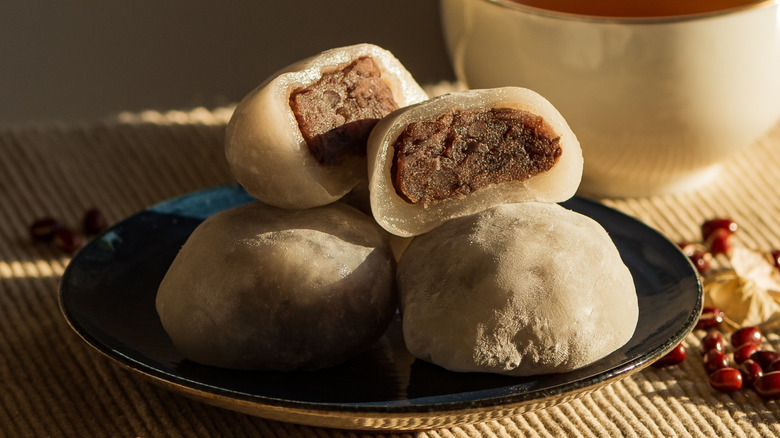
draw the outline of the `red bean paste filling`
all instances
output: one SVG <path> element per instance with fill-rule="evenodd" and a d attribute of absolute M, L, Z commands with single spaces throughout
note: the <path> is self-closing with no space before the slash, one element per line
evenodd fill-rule
<path fill-rule="evenodd" d="M 387 84 L 381 78 L 381 72 L 372 57 L 364 56 L 324 74 L 320 80 L 308 86 L 294 90 L 290 96 L 290 105 L 298 123 L 301 132 L 310 152 L 319 163 L 325 165 L 339 165 L 349 156 L 365 156 L 367 139 L 374 125 L 382 118 L 398 107 Z"/>
<path fill-rule="evenodd" d="M 415 122 L 407 126 L 394 144 L 394 155 L 391 169 L 392 181 L 397 193 L 409 203 L 426 205 L 456 197 L 461 197 L 492 184 L 514 181 L 523 181 L 549 170 L 555 165 L 562 153 L 560 138 L 541 117 L 522 110 L 506 108 L 495 108 L 481 111 L 451 110 L 434 120 Z"/>

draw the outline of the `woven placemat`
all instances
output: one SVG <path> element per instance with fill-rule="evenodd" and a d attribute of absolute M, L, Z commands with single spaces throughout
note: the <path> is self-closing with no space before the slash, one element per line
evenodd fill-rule
<path fill-rule="evenodd" d="M 78 224 L 85 209 L 96 206 L 114 223 L 155 203 L 196 190 L 234 182 L 223 155 L 224 129 L 232 108 L 124 114 L 110 120 L 74 126 L 55 124 L 0 128 L 0 378 L 0 436 L 17 437 L 103 436 L 120 437 L 234 437 L 257 436 L 279 437 L 406 436 L 432 437 L 693 436 L 780 436 L 780 407 L 776 401 L 764 401 L 749 390 L 726 395 L 712 390 L 707 383 L 696 335 L 686 339 L 690 357 L 680 366 L 664 369 L 650 368 L 579 399 L 538 412 L 478 424 L 414 433 L 369 434 L 316 428 L 262 419 L 203 404 L 160 388 L 113 363 L 89 347 L 69 328 L 57 304 L 58 285 L 69 258 L 49 246 L 31 243 L 27 229 L 34 218 L 51 214 L 70 224 Z M 730 215 L 742 225 L 737 244 L 752 248 L 780 248 L 780 126 L 747 150 L 738 154 L 711 185 L 695 193 L 638 199 L 602 199 L 604 203 L 637 217 L 675 240 L 695 240 L 699 225 L 707 217 Z M 780 350 L 778 333 L 768 333 L 768 343 Z"/>

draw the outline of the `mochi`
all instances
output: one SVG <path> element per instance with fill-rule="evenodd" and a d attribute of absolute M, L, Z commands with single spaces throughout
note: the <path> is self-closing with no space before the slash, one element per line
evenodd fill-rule
<path fill-rule="evenodd" d="M 274 74 L 243 98 L 236 108 L 226 128 L 225 154 L 233 176 L 251 195 L 263 202 L 277 207 L 301 209 L 328 204 L 338 200 L 359 183 L 367 180 L 366 145 L 368 134 L 377 121 L 395 109 L 427 99 L 427 95 L 401 63 L 388 51 L 372 44 L 359 44 L 329 50 L 295 63 Z"/>
<path fill-rule="evenodd" d="M 287 371 L 317 369 L 341 363 L 373 345 L 383 334 L 396 313 L 397 299 L 394 283 L 395 259 L 386 233 L 369 216 L 341 203 L 304 210 L 286 210 L 255 202 L 221 212 L 205 220 L 195 229 L 173 261 L 159 287 L 156 298 L 156 308 L 163 326 L 178 350 L 188 359 L 202 364 L 234 369 Z"/>
<path fill-rule="evenodd" d="M 582 178 L 583 158 L 578 140 L 560 113 L 544 98 L 531 90 L 515 87 L 469 90 L 447 94 L 394 111 L 377 123 L 370 135 L 368 143 L 368 167 L 371 210 L 377 222 L 390 232 L 400 236 L 414 236 L 430 230 L 450 219 L 475 213 L 498 204 L 529 201 L 548 202 L 561 202 L 574 195 Z"/>
<path fill-rule="evenodd" d="M 404 340 L 408 349 L 415 357 L 457 372 L 483 372 L 519 376 L 566 372 L 591 364 L 617 350 L 631 339 L 638 321 L 638 301 L 632 276 L 607 232 L 595 220 L 555 204 L 528 202 L 500 205 L 475 214 L 454 219 L 427 233 L 414 237 L 400 260 L 397 273 Z"/>

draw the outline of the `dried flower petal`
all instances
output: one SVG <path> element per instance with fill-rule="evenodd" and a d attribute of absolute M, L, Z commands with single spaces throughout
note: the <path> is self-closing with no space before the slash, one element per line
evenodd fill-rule
<path fill-rule="evenodd" d="M 705 279 L 704 286 L 704 306 L 718 306 L 732 322 L 740 326 L 757 325 L 776 318 L 780 318 L 780 304 L 775 301 L 774 297 L 754 281 L 740 276 L 734 271 L 724 271 Z"/>
<path fill-rule="evenodd" d="M 773 293 L 773 295 L 780 295 L 780 271 L 767 261 L 765 257 L 762 253 L 743 248 L 733 248 L 730 260 L 731 265 L 737 275 L 753 282 L 760 288 Z"/>

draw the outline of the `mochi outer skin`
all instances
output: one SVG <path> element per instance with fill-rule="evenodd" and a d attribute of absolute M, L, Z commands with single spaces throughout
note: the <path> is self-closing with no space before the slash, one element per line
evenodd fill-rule
<path fill-rule="evenodd" d="M 573 196 L 578 188 L 582 177 L 583 159 L 579 142 L 563 117 L 551 103 L 534 91 L 516 87 L 470 90 L 443 95 L 405 108 L 400 108 L 382 119 L 372 130 L 368 144 L 368 164 L 370 199 L 373 214 L 378 223 L 391 233 L 401 236 L 414 236 L 430 230 L 450 219 L 475 213 L 498 204 L 528 201 L 551 202 L 562 202 Z M 522 181 L 494 184 L 462 197 L 452 198 L 424 206 L 408 202 L 397 194 L 392 181 L 391 170 L 394 154 L 394 143 L 408 125 L 414 122 L 434 119 L 452 109 L 482 110 L 491 108 L 511 108 L 523 110 L 541 117 L 560 138 L 562 154 L 553 168 L 546 172 Z"/>
<path fill-rule="evenodd" d="M 405 344 L 414 356 L 453 371 L 494 373 L 519 376 L 566 372 L 588 365 L 608 355 L 628 342 L 634 333 L 638 319 L 638 301 L 632 276 L 605 230 L 594 220 L 555 204 L 529 203 L 501 205 L 474 215 L 455 219 L 428 233 L 415 237 L 400 260 L 397 273 Z"/>
<path fill-rule="evenodd" d="M 401 107 L 427 99 L 427 95 L 401 63 L 388 51 L 372 44 L 360 44 L 325 51 L 317 55 L 297 62 L 274 74 L 246 96 L 237 106 L 226 128 L 225 149 L 226 157 L 234 177 L 250 194 L 261 201 L 278 207 L 302 209 L 331 203 L 339 199 L 361 181 L 367 180 L 365 157 L 351 157 L 339 166 L 326 166 L 319 163 L 311 156 L 289 102 L 290 95 L 297 88 L 307 86 L 321 79 L 322 75 L 363 56 L 370 56 L 382 72 L 381 77 L 387 84 L 397 105 Z"/>
<path fill-rule="evenodd" d="M 180 250 L 159 287 L 156 299 L 156 308 L 163 326 L 177 348 L 186 358 L 202 364 L 235 369 L 283 371 L 317 369 L 340 363 L 371 346 L 380 338 L 395 315 L 397 303 L 394 281 L 395 261 L 385 232 L 368 216 L 349 206 L 339 203 L 307 210 L 284 210 L 255 202 L 215 214 L 197 227 Z"/>

